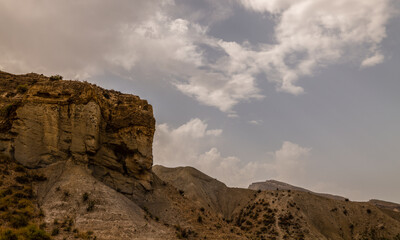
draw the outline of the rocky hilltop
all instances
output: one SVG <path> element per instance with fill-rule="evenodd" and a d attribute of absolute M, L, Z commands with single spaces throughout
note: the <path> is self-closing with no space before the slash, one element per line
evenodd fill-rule
<path fill-rule="evenodd" d="M 39 74 L 14 75 L 0 71 L 0 239 L 34 239 L 38 240 L 59 239 L 274 239 L 400 239 L 400 216 L 398 206 L 380 201 L 361 203 L 319 195 L 300 188 L 283 188 L 275 186 L 291 186 L 275 182 L 272 189 L 250 189 L 230 188 L 221 182 L 191 167 L 167 168 L 160 166 L 152 166 L 152 146 L 155 124 L 151 105 L 136 96 L 105 89 L 85 82 L 62 80 L 60 76 L 47 77 Z"/>

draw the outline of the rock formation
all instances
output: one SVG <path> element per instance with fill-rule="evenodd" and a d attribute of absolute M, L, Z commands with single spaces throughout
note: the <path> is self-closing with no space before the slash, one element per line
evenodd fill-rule
<path fill-rule="evenodd" d="M 143 187 L 147 189 L 151 189 L 152 145 L 153 136 L 155 129 L 155 121 L 152 111 L 152 106 L 145 101 L 136 96 L 124 94 L 111 90 L 106 90 L 86 82 L 52 80 L 39 74 L 29 74 L 22 77 L 0 72 L 0 153 L 8 155 L 29 168 L 40 168 L 68 159 L 86 166 L 93 171 L 94 176 L 108 185 L 124 193 L 132 194 L 134 188 Z M 136 179 L 140 186 L 132 179 Z"/>

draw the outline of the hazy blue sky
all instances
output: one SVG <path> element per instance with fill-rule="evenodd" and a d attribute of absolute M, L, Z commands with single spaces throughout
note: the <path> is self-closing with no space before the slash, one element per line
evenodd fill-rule
<path fill-rule="evenodd" d="M 153 104 L 157 127 L 154 145 L 154 163 L 169 166 L 191 165 L 231 186 L 247 187 L 251 182 L 276 179 L 318 191 L 343 195 L 355 200 L 381 199 L 400 202 L 400 93 L 400 2 L 395 0 L 223 0 L 157 0 L 79 1 L 27 0 L 23 1 L 1 0 L 0 5 L 0 70 L 16 73 L 36 72 L 47 74 L 60 74 L 69 79 L 87 80 L 100 86 L 138 95 Z"/>

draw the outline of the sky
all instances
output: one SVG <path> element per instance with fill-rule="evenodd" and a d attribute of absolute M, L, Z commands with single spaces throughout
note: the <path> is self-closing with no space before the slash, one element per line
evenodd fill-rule
<path fill-rule="evenodd" d="M 103 87 L 137 95 L 152 103 L 157 124 L 153 147 L 154 163 L 169 167 L 192 166 L 232 187 L 246 187 L 253 182 L 274 179 L 315 191 L 341 195 L 357 201 L 364 201 L 372 198 L 400 202 L 400 146 L 400 2 L 396 0 L 168 0 L 93 0 L 77 1 L 55 0 L 0 0 L 0 70 L 18 74 L 33 72 L 49 75 L 60 74 L 66 79 L 85 80 Z"/>

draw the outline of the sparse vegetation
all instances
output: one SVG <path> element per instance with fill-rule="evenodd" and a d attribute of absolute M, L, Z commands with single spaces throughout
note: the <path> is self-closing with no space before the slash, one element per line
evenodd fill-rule
<path fill-rule="evenodd" d="M 176 231 L 176 234 L 177 238 L 182 239 L 186 239 L 190 237 L 191 236 L 197 237 L 197 233 L 190 229 L 183 228 L 179 225 L 175 225 L 174 227 Z"/>
<path fill-rule="evenodd" d="M 31 171 L 18 164 L 6 156 L 0 154 L 0 172 L 7 173 L 2 176 L 4 183 L 0 187 L 0 239 L 29 239 L 46 240 L 51 238 L 35 224 L 40 222 L 40 219 L 43 214 L 36 206 L 33 192 L 31 184 L 33 174 L 30 173 Z"/>
<path fill-rule="evenodd" d="M 50 77 L 49 80 L 52 81 L 58 81 L 63 79 L 64 78 L 60 75 L 54 75 Z"/>
<path fill-rule="evenodd" d="M 85 202 L 89 199 L 89 195 L 86 191 L 82 196 L 82 201 Z"/>
<path fill-rule="evenodd" d="M 103 95 L 106 99 L 110 99 L 110 95 L 106 92 L 104 92 Z"/>
<path fill-rule="evenodd" d="M 345 208 L 343 211 L 343 214 L 347 216 L 348 214 L 348 212 Z"/>
<path fill-rule="evenodd" d="M 60 228 L 56 227 L 52 230 L 51 236 L 57 236 L 59 233 L 59 229 Z"/>
<path fill-rule="evenodd" d="M 87 212 L 92 212 L 94 210 L 96 203 L 94 200 L 89 200 L 88 202 L 87 209 L 86 207 Z"/>
<path fill-rule="evenodd" d="M 22 94 L 26 92 L 28 90 L 28 86 L 26 85 L 18 85 L 17 88 L 17 92 Z"/>
<path fill-rule="evenodd" d="M 64 190 L 63 195 L 63 200 L 66 201 L 70 196 L 70 194 L 68 190 Z"/>
<path fill-rule="evenodd" d="M 28 240 L 50 240 L 50 238 L 48 234 L 44 231 L 36 227 L 36 225 L 29 225 L 29 226 L 19 229 L 12 229 L 6 228 L 4 229 L 0 229 L 0 239 L 3 240 L 17 240 L 21 239 Z"/>

